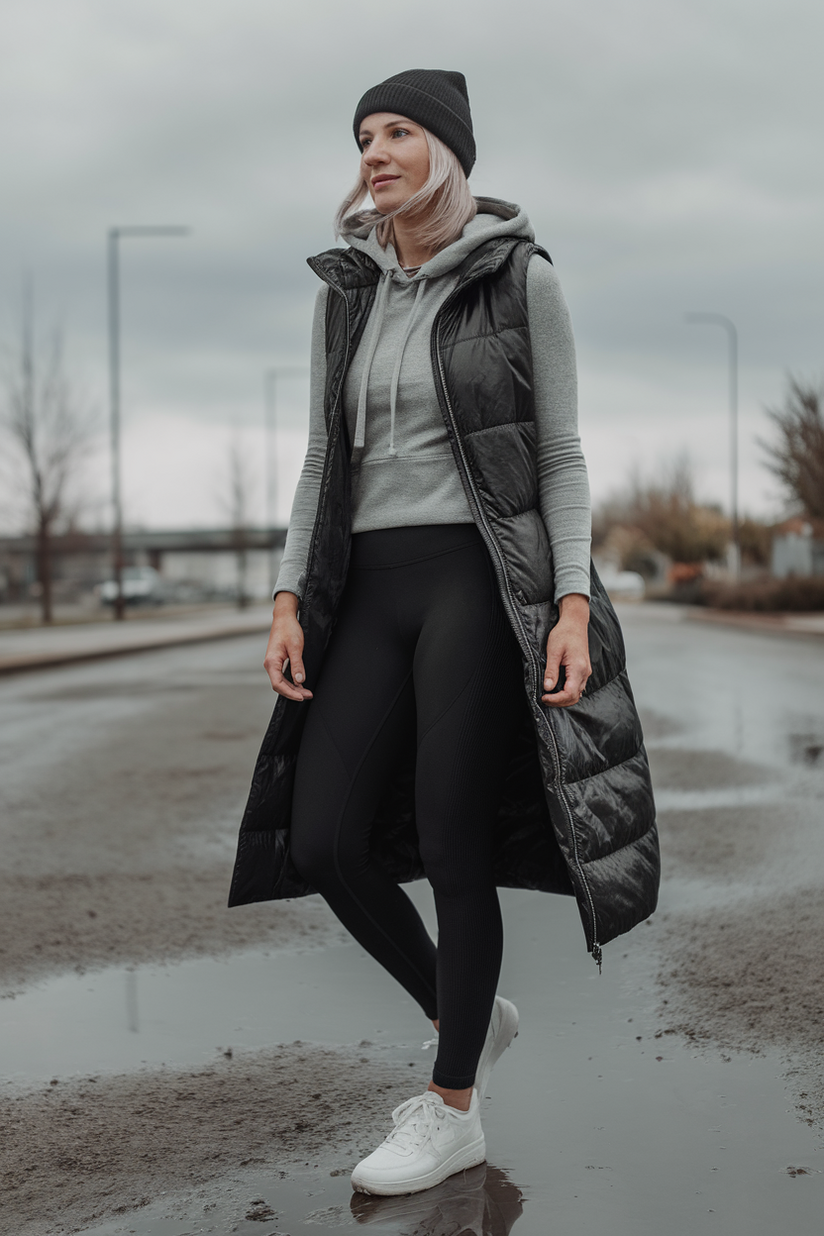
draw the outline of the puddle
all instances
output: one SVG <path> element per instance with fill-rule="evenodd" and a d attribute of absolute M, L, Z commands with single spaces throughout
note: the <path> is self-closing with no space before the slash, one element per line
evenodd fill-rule
<path fill-rule="evenodd" d="M 441 1236 L 450 1232 L 536 1236 L 607 1230 L 614 1236 L 698 1236 L 723 1231 L 726 1236 L 772 1236 L 779 1230 L 818 1236 L 823 1205 L 820 1137 L 794 1116 L 781 1076 L 780 1057 L 701 1054 L 672 1036 L 655 1037 L 659 1024 L 650 1006 L 642 949 L 633 950 L 633 936 L 607 949 L 602 977 L 585 954 L 576 909 L 564 899 L 504 889 L 507 948 L 501 990 L 521 1007 L 521 1033 L 494 1073 L 483 1119 L 494 1179 L 507 1183 L 510 1210 L 502 1217 L 477 1182 L 435 1199 L 428 1195 L 353 1209 L 348 1174 L 355 1163 L 313 1158 L 297 1175 L 280 1173 L 271 1148 L 272 1164 L 237 1170 L 217 1155 L 213 1184 L 156 1197 L 145 1208 L 85 1229 L 86 1236 L 192 1236 L 197 1233 L 285 1236 L 324 1230 Z M 22 1083 L 89 1071 L 105 1083 L 105 1070 L 196 1063 L 232 1046 L 253 1048 L 298 1039 L 320 1043 L 369 1041 L 419 1052 L 427 1029 L 417 1010 L 355 946 L 345 945 L 304 953 L 249 954 L 221 962 L 197 961 L 163 969 L 116 970 L 54 981 L 0 1005 L 0 1028 L 5 1070 Z M 416 886 L 413 896 L 431 912 L 424 889 Z"/>
<path fill-rule="evenodd" d="M 357 1233 L 367 1227 L 377 1236 L 387 1233 L 421 1236 L 506 1236 L 529 1207 L 522 1190 L 512 1182 L 507 1173 L 492 1165 L 484 1164 L 458 1175 L 422 1195 L 393 1198 L 370 1197 L 352 1192 L 348 1177 L 319 1176 L 307 1173 L 273 1183 L 271 1175 L 251 1174 L 229 1203 L 201 1206 L 197 1219 L 171 1217 L 175 1203 L 154 1204 L 136 1217 L 85 1229 L 83 1236 L 120 1236 L 133 1232 L 142 1236 L 192 1236 L 196 1232 L 232 1232 L 247 1236 L 279 1236 L 298 1231 Z M 517 1232 L 527 1236 L 529 1228 L 519 1223 Z"/>
<path fill-rule="evenodd" d="M 258 1048 L 299 1039 L 328 1044 L 356 1042 L 365 1037 L 402 1042 L 421 1020 L 419 1049 L 427 1027 L 410 999 L 393 1000 L 389 989 L 372 981 L 372 963 L 356 946 L 346 944 L 308 952 L 245 953 L 224 960 L 196 959 L 168 967 L 115 968 L 85 975 L 64 975 L 0 1003 L 0 1031 L 4 1078 L 25 1084 L 71 1075 L 126 1071 L 143 1066 L 179 1066 L 202 1062 L 229 1048 Z M 340 1003 L 330 1020 L 329 991 L 350 986 L 363 992 L 357 1006 L 348 999 Z"/>
<path fill-rule="evenodd" d="M 651 745 L 668 744 L 679 734 L 683 747 L 696 746 L 777 770 L 797 762 L 795 752 L 805 750 L 807 735 L 817 747 L 824 737 L 824 695 L 822 685 L 824 657 L 807 643 L 770 635 L 742 638 L 743 632 L 680 622 L 676 631 L 651 607 L 633 609 L 621 609 L 621 620 L 627 641 L 629 673 L 642 718 L 652 717 L 648 733 Z M 817 768 L 822 766 L 822 756 L 817 756 Z M 793 735 L 803 737 L 799 745 Z"/>

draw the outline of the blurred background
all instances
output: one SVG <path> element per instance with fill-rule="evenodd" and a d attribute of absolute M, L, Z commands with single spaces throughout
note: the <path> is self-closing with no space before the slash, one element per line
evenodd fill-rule
<path fill-rule="evenodd" d="M 824 608 L 824 439 L 820 395 L 824 290 L 821 49 L 824 11 L 810 0 L 590 0 L 589 4 L 426 0 L 399 9 L 372 2 L 213 0 L 171 5 L 154 0 L 6 0 L 0 19 L 0 344 L 0 613 L 13 622 L 104 611 L 111 598 L 110 287 L 112 248 L 117 264 L 125 600 L 187 603 L 267 595 L 307 438 L 309 332 L 316 282 L 304 259 L 334 243 L 330 222 L 358 164 L 350 122 L 356 100 L 374 82 L 410 66 L 460 68 L 467 77 L 478 144 L 473 190 L 523 204 L 556 265 L 573 315 L 579 353 L 581 434 L 592 480 L 595 558 L 615 592 L 765 608 Z M 164 236 L 127 230 L 170 227 L 187 231 Z M 730 455 L 736 411 L 738 456 Z"/>

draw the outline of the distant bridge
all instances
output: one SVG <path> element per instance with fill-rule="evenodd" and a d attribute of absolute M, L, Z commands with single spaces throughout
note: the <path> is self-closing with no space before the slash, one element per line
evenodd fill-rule
<path fill-rule="evenodd" d="M 287 529 L 280 527 L 267 528 L 254 527 L 250 528 L 187 529 L 167 530 L 146 529 L 123 531 L 123 549 L 126 556 L 145 554 L 151 558 L 169 552 L 202 552 L 235 551 L 239 548 L 254 549 L 270 549 L 284 547 Z M 54 557 L 106 554 L 110 550 L 111 538 L 109 533 L 72 532 L 50 538 Z M 0 556 L 12 556 L 27 557 L 36 553 L 37 541 L 34 535 L 0 537 Z"/>
<path fill-rule="evenodd" d="M 174 576 L 180 577 L 180 555 L 201 555 L 203 566 L 185 573 L 203 579 L 214 578 L 217 567 L 207 566 L 210 555 L 216 564 L 223 555 L 249 553 L 253 556 L 282 549 L 286 536 L 286 527 L 255 527 L 236 529 L 223 527 L 207 529 L 132 529 L 123 533 L 123 554 L 125 565 L 148 564 L 163 573 L 165 561 Z M 86 588 L 111 575 L 111 538 L 109 533 L 70 532 L 50 538 L 54 583 Z M 33 535 L 0 537 L 0 599 L 21 596 L 37 578 L 37 538 Z M 173 564 L 177 557 L 178 570 Z"/>

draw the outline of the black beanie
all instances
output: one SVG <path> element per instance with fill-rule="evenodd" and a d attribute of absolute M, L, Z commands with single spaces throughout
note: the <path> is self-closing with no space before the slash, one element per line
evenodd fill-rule
<path fill-rule="evenodd" d="M 381 112 L 395 112 L 423 126 L 445 143 L 454 152 L 468 177 L 475 161 L 476 150 L 465 77 L 461 72 L 430 69 L 416 69 L 402 72 L 373 87 L 364 94 L 356 109 L 353 126 L 355 138 L 360 148 L 359 131 L 363 119 L 369 115 Z"/>

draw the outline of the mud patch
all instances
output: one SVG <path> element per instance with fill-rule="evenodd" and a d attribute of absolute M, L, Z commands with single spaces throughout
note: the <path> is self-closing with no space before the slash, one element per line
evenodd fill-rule
<path fill-rule="evenodd" d="M 653 783 L 656 789 L 687 790 L 701 790 L 762 785 L 774 779 L 774 773 L 760 765 L 736 758 L 721 751 L 675 749 L 658 747 L 650 750 L 649 754 Z"/>
<path fill-rule="evenodd" d="M 182 692 L 202 690 L 202 685 L 194 681 L 189 683 L 177 681 L 172 682 L 142 681 L 132 678 L 126 681 L 98 681 L 93 683 L 75 684 L 40 692 L 31 692 L 27 697 L 29 701 L 39 704 L 46 703 L 59 703 L 70 701 L 120 700 L 140 696 L 156 696 L 166 694 L 177 696 Z"/>
<path fill-rule="evenodd" d="M 58 1080 L 41 1090 L 5 1097 L 1 1158 L 5 1230 L 24 1236 L 58 1236 L 140 1208 L 159 1193 L 194 1189 L 217 1177 L 244 1167 L 271 1168 L 273 1182 L 286 1170 L 324 1162 L 332 1170 L 348 1172 L 385 1134 L 389 1111 L 409 1094 L 411 1082 L 424 1089 L 427 1067 L 418 1060 L 413 1073 L 406 1059 L 364 1044 L 355 1049 L 330 1050 L 295 1044 L 266 1051 L 219 1057 L 213 1066 L 181 1071 L 165 1070 L 63 1083 Z M 256 1198 L 252 1195 L 237 1213 L 241 1221 Z"/>
<path fill-rule="evenodd" d="M 752 805 L 701 810 L 666 810 L 661 812 L 658 821 L 661 838 L 665 875 L 672 868 L 682 867 L 691 876 L 736 878 L 764 862 L 783 836 L 783 816 L 790 814 L 779 804 L 765 806 Z"/>
<path fill-rule="evenodd" d="M 788 750 L 790 761 L 808 768 L 824 768 L 824 735 L 821 731 L 809 733 L 791 733 L 787 735 Z"/>
<path fill-rule="evenodd" d="M 0 880 L 0 894 L 7 922 L 14 922 L 15 930 L 4 933 L 0 947 L 0 994 L 8 995 L 29 981 L 65 971 L 81 971 L 120 963 L 138 965 L 184 957 L 217 956 L 258 946 L 317 947 L 347 939 L 345 932 L 319 896 L 291 902 L 261 903 L 227 911 L 228 867 L 193 866 L 152 872 L 29 876 Z"/>
<path fill-rule="evenodd" d="M 820 1049 L 822 1022 L 824 1018 L 824 989 L 821 982 L 821 938 L 819 925 L 824 919 L 824 889 L 807 887 L 770 900 L 753 899 L 732 909 L 670 918 L 663 928 L 663 945 L 668 959 L 659 972 L 658 981 L 665 990 L 666 1033 L 682 1033 L 692 1041 L 713 1041 L 728 1049 L 757 1052 L 766 1045 L 779 1045 L 791 1050 Z"/>
<path fill-rule="evenodd" d="M 26 678 L 4 683 L 5 731 L 10 749 L 0 788 L 0 842 L 3 854 L 0 894 L 7 922 L 15 924 L 0 940 L 0 992 L 18 991 L 25 983 L 65 971 L 220 955 L 258 947 L 323 945 L 344 938 L 343 930 L 318 898 L 226 909 L 238 829 L 259 741 L 271 712 L 271 689 L 260 684 L 261 671 L 246 683 L 247 665 L 260 659 L 258 638 L 57 672 L 46 682 Z"/>

